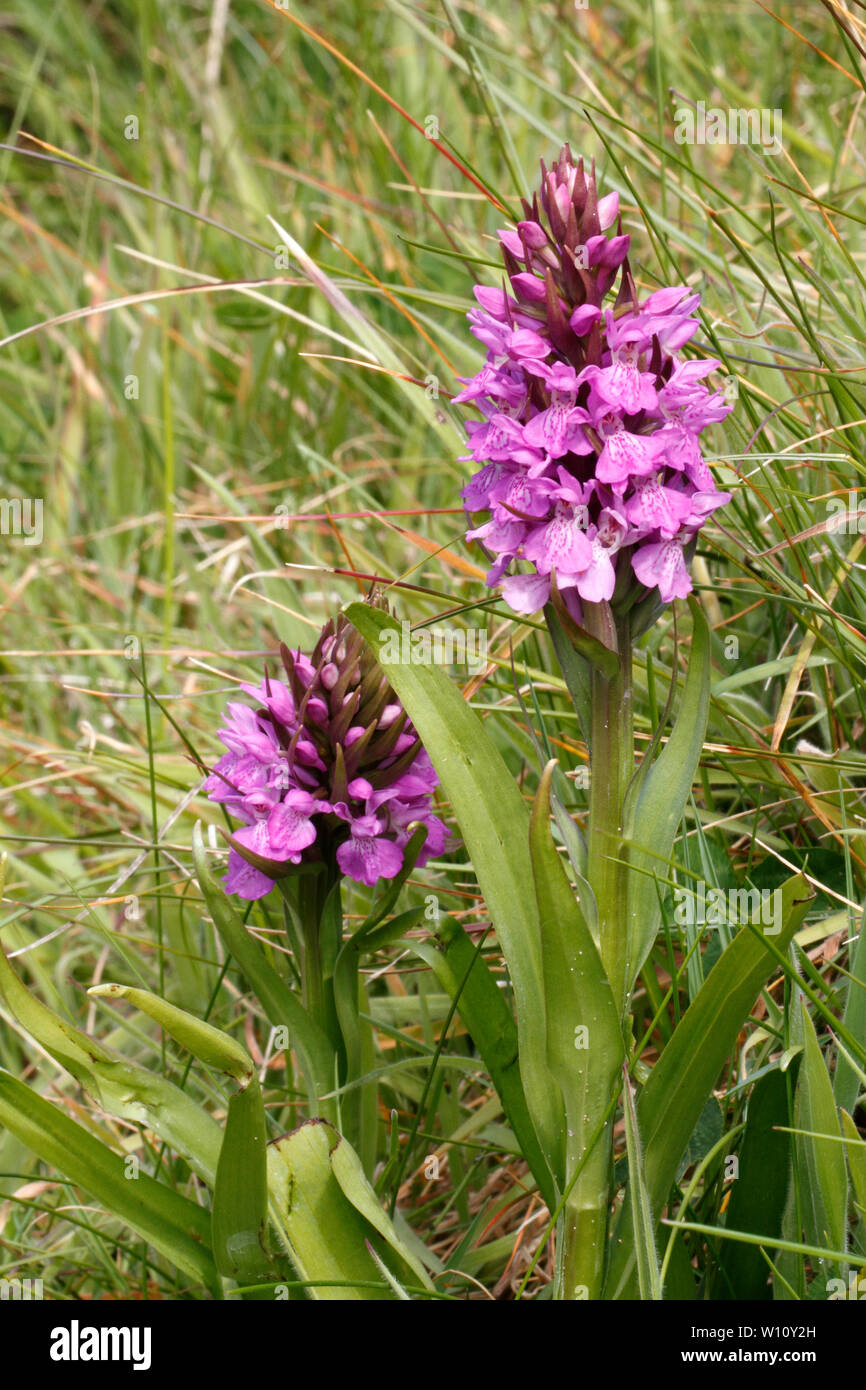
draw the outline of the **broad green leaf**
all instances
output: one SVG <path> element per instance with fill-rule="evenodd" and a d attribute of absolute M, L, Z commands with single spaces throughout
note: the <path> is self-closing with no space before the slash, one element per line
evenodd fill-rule
<path fill-rule="evenodd" d="M 633 1224 L 634 1247 L 636 1252 L 638 1287 L 642 1301 L 659 1301 L 662 1297 L 660 1274 L 655 1241 L 655 1226 L 645 1179 L 643 1158 L 633 1092 L 626 1064 L 624 1069 L 623 1098 L 624 1120 Z"/>
<path fill-rule="evenodd" d="M 699 1293 L 695 1270 L 691 1262 L 690 1252 L 685 1243 L 682 1233 L 676 1232 L 663 1285 L 663 1297 L 670 1301 L 693 1301 L 698 1299 Z"/>
<path fill-rule="evenodd" d="M 685 1153 L 678 1168 L 677 1176 L 678 1180 L 686 1168 L 700 1162 L 716 1146 L 724 1131 L 724 1117 L 718 1101 L 715 1096 L 711 1096 L 702 1110 L 688 1143 Z"/>
<path fill-rule="evenodd" d="M 839 1251 L 846 1250 L 848 1185 L 844 1145 L 834 1141 L 840 1134 L 840 1125 L 832 1085 L 805 1000 L 801 998 L 800 1005 L 804 1035 L 804 1049 L 798 1084 L 794 1127 L 801 1131 L 795 1137 L 795 1148 L 800 1166 L 801 1207 L 806 1240 L 813 1245 L 829 1246 Z"/>
<path fill-rule="evenodd" d="M 509 969 L 515 997 L 519 1043 L 519 1063 L 525 1094 L 544 1153 L 555 1154 L 563 1126 L 563 1111 L 556 1087 L 546 1067 L 544 1010 L 538 916 L 534 898 L 528 838 L 529 813 L 510 772 L 479 719 L 442 669 L 434 665 L 417 665 L 401 662 L 400 627 L 390 615 L 357 602 L 347 608 L 347 617 L 367 641 L 408 712 L 436 768 L 445 795 L 451 803 Z"/>
<path fill-rule="evenodd" d="M 212 1244 L 215 1262 L 220 1273 L 243 1286 L 267 1282 L 274 1278 L 265 1247 L 268 1200 L 266 1131 L 264 1107 L 257 1077 L 253 1074 L 245 1085 L 230 1098 L 223 1142 L 214 1186 L 212 1210 Z"/>
<path fill-rule="evenodd" d="M 744 1133 L 738 1156 L 738 1166 L 725 1213 L 726 1225 L 735 1230 L 745 1230 L 767 1236 L 767 1253 L 773 1252 L 773 1237 L 780 1237 L 790 1177 L 791 1159 L 791 1136 L 783 1130 L 789 1124 L 788 1083 L 783 1072 L 775 1067 L 756 1081 L 749 1096 Z M 768 1280 L 769 1268 L 758 1247 L 740 1242 L 723 1242 L 719 1252 L 719 1269 L 714 1283 L 713 1298 L 725 1300 L 769 1300 L 772 1293 Z"/>
<path fill-rule="evenodd" d="M 545 1001 L 547 1063 L 561 1090 L 566 1113 L 569 1151 L 578 1158 L 610 1102 L 624 1054 L 622 1031 L 611 988 L 577 895 L 568 878 L 550 833 L 550 785 L 554 763 L 549 763 L 542 777 L 531 819 L 530 842 L 533 875 L 541 932 L 543 977 Z M 560 1169 L 560 1182 L 567 1175 Z"/>
<path fill-rule="evenodd" d="M 861 916 L 860 929 L 850 951 L 850 976 L 843 1018 L 844 1025 L 862 1046 L 866 1047 L 866 911 Z M 860 1089 L 860 1079 L 857 1072 L 841 1053 L 837 1059 L 834 1080 L 834 1093 L 837 1105 L 849 1111 L 853 1111 Z"/>
<path fill-rule="evenodd" d="M 542 776 L 531 820 L 530 840 L 533 875 L 541 929 L 543 976 L 545 994 L 547 1062 L 562 1094 L 566 1117 L 564 1147 L 556 1174 L 561 1192 L 569 1190 L 559 1227 L 557 1254 L 557 1285 L 561 1297 L 573 1298 L 579 1286 L 590 1299 L 600 1297 L 608 1240 L 608 1216 L 613 1120 L 605 1117 L 617 1088 L 625 1050 L 619 1015 L 605 970 L 580 904 L 555 847 L 550 830 L 549 792 L 553 766 L 550 762 Z"/>
<path fill-rule="evenodd" d="M 148 992 L 136 988 L 108 983 L 90 989 L 93 996 L 125 1000 L 154 1020 L 197 1059 L 234 1079 L 239 1084 L 229 1103 L 227 1121 L 215 1177 L 212 1223 L 214 1258 L 221 1274 L 245 1286 L 265 1281 L 270 1271 L 263 1244 L 267 1213 L 266 1138 L 264 1106 L 253 1063 L 246 1049 L 224 1032 Z"/>
<path fill-rule="evenodd" d="M 209 1184 L 213 1184 L 223 1132 L 196 1100 L 156 1072 L 133 1063 L 58 1016 L 26 988 L 0 948 L 0 996 L 24 1029 L 110 1114 L 143 1125 L 153 1131 L 188 1162 L 193 1170 Z"/>
<path fill-rule="evenodd" d="M 551 1172 L 535 1133 L 523 1089 L 519 1065 L 517 1031 L 510 1009 L 487 964 L 463 928 L 448 916 L 441 918 L 436 930 L 436 943 L 411 941 L 412 949 L 430 965 L 449 997 L 457 1000 L 457 1010 L 482 1057 L 505 1113 L 547 1206 L 552 1210 L 555 1204 L 555 1190 Z"/>
<path fill-rule="evenodd" d="M 420 1259 L 412 1253 L 397 1231 L 391 1219 L 382 1207 L 374 1190 L 365 1176 L 357 1154 L 349 1143 L 334 1132 L 332 1136 L 329 1157 L 332 1170 L 343 1193 L 352 1206 L 370 1225 L 378 1235 L 380 1242 L 368 1237 L 368 1241 L 392 1270 L 393 1274 L 403 1283 L 411 1282 L 414 1274 L 415 1283 L 432 1290 L 432 1285 Z"/>
<path fill-rule="evenodd" d="M 708 628 L 700 605 L 690 600 L 693 623 L 692 643 L 682 699 L 671 734 L 654 764 L 639 769 L 626 797 L 623 822 L 628 861 L 633 871 L 629 874 L 628 907 L 629 979 L 636 978 L 651 949 L 658 929 L 659 912 L 656 876 L 666 877 L 677 831 L 689 798 L 701 755 L 709 710 L 710 652 Z"/>
<path fill-rule="evenodd" d="M 217 1293 L 219 1282 L 210 1249 L 210 1215 L 205 1209 L 142 1172 L 130 1177 L 126 1160 L 66 1114 L 5 1071 L 0 1071 L 0 1122 L 42 1160 L 100 1202 L 112 1214 L 133 1229 L 187 1277 Z"/>
<path fill-rule="evenodd" d="M 368 1244 L 403 1288 L 433 1289 L 428 1276 L 413 1254 L 406 1248 L 366 1180 L 359 1159 L 333 1127 L 320 1120 L 311 1120 L 269 1147 L 275 1158 L 270 1165 L 271 1194 L 293 1263 L 303 1280 L 310 1281 L 312 1298 L 331 1301 L 382 1300 L 394 1296 L 371 1253 Z"/>
<path fill-rule="evenodd" d="M 317 1098 L 332 1091 L 334 1076 L 334 1056 L 327 1035 L 306 1012 L 297 996 L 270 964 L 263 950 L 248 931 L 210 871 L 200 826 L 197 822 L 193 832 L 193 856 L 198 880 L 210 914 L 226 949 L 230 953 L 261 1004 L 272 1027 L 286 1026 L 299 1058 L 307 1084 L 311 1108 L 320 1112 L 333 1110 L 333 1102 L 319 1102 Z"/>
<path fill-rule="evenodd" d="M 698 1118 L 745 1021 L 776 959 L 765 947 L 758 931 L 748 924 L 742 928 L 714 966 L 652 1070 L 638 1102 L 637 1113 L 644 1145 L 647 1186 L 654 1215 L 658 1217 Z M 815 894 L 801 874 L 795 876 L 782 885 L 782 929 L 773 942 L 784 953 Z M 615 1248 L 608 1279 L 609 1297 L 627 1297 L 636 1264 L 630 1238 Z M 620 1218 L 619 1231 L 631 1231 L 631 1211 Z"/>

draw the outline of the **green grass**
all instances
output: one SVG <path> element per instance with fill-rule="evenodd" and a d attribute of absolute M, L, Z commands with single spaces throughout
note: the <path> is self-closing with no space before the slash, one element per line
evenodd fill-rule
<path fill-rule="evenodd" d="M 278 638 L 305 645 L 330 613 L 382 577 L 402 618 L 486 624 L 497 670 L 470 693 L 528 798 L 541 771 L 526 722 L 555 749 L 582 817 L 584 751 L 545 634 L 488 602 L 481 556 L 463 541 L 460 417 L 447 396 L 480 359 L 463 319 L 475 277 L 497 283 L 495 229 L 564 139 L 596 163 L 601 186 L 619 189 L 639 286 L 685 281 L 702 292 L 702 341 L 739 383 L 738 409 L 708 437 L 734 501 L 703 534 L 694 578 L 712 631 L 714 676 L 708 739 L 679 857 L 680 874 L 769 888 L 802 866 L 818 890 L 797 962 L 816 999 L 840 1015 L 864 893 L 866 749 L 866 264 L 862 102 L 866 25 L 846 33 L 821 6 L 678 3 L 591 5 L 515 0 L 500 13 L 457 1 L 293 6 L 291 14 L 327 39 L 326 47 L 279 10 L 242 0 L 228 8 L 156 2 L 36 7 L 12 0 L 4 18 L 0 224 L 0 477 L 5 495 L 44 499 L 43 544 L 0 538 L 0 833 L 10 861 L 2 914 L 2 943 L 46 1003 L 143 1064 L 182 1083 L 221 1119 L 222 1087 L 140 1017 L 97 1009 L 83 990 L 101 978 L 143 985 L 239 1037 L 261 1059 L 269 1037 L 261 1010 L 223 961 L 191 871 L 191 827 L 214 819 L 192 758 L 214 759 L 217 717 L 233 684 L 256 677 Z M 542 1231 L 537 1197 L 527 1196 L 482 1064 L 381 1074 L 380 1160 L 397 1130 L 410 1139 L 379 1185 L 387 1203 L 400 1173 L 402 1214 L 457 1277 L 436 1285 L 463 1297 L 517 1290 Z M 0 1275 L 39 1273 L 50 1297 L 188 1295 L 184 1277 L 5 1134 L 0 1137 Z M 435 1049 L 450 1006 L 421 960 L 383 951 L 375 966 L 381 1065 Z M 157 1172 L 158 1146 L 143 1127 L 105 1117 L 0 1009 L 0 1064 Z M 652 1062 L 714 957 L 712 935 L 688 965 L 672 912 L 635 1006 L 637 1035 L 653 1024 L 643 1060 Z M 732 1131 L 746 1116 L 744 1078 L 801 1041 L 793 985 L 780 974 L 718 1088 L 719 1124 Z M 674 110 L 694 103 L 783 110 L 783 153 L 675 143 Z M 636 664 L 636 734 L 645 743 L 688 649 L 674 644 L 670 612 L 641 641 Z M 489 921 L 461 850 L 412 877 L 405 907 L 433 895 L 468 928 Z M 677 1219 L 717 1228 L 730 1186 L 718 1155 L 693 1186 Z M 272 1067 L 263 1086 L 272 1135 L 291 1129 L 302 1107 L 291 1077 Z M 724 1241 L 693 1237 L 690 1251 L 713 1297 L 724 1297 Z M 280 248 L 272 217 L 326 275 L 329 297 Z M 829 502 L 858 493 L 860 531 L 828 534 Z M 815 1280 L 808 1259 L 789 1254 L 784 1276 L 802 1298 Z M 159 1176 L 184 1193 L 195 1189 L 184 1162 L 165 1153 Z M 475 1055 L 453 1021 L 438 1058 Z M 262 934 L 279 928 L 270 899 L 249 915 Z M 546 1248 L 524 1296 L 543 1290 L 552 1263 Z M 437 1145 L 449 1158 L 437 1183 L 423 1173 Z M 833 1066 L 827 1019 L 812 1001 L 812 1018 Z M 507 660 L 512 635 L 522 710 Z M 359 921 L 367 900 L 359 890 L 347 905 Z"/>

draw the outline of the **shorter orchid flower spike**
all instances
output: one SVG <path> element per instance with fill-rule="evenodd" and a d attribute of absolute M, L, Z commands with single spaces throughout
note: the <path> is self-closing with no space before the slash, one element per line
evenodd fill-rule
<path fill-rule="evenodd" d="M 353 627 L 342 615 L 326 624 L 310 656 L 281 645 L 282 679 L 266 674 L 260 684 L 239 687 L 255 704 L 230 701 L 219 736 L 226 749 L 204 784 L 209 796 L 243 823 L 231 836 L 226 891 L 249 900 L 268 894 L 277 879 L 321 862 L 363 885 L 395 877 L 402 867 L 405 847 L 419 823 L 428 831 L 417 864 L 442 853 L 449 831 L 431 810 L 438 775 L 384 674 Z"/>

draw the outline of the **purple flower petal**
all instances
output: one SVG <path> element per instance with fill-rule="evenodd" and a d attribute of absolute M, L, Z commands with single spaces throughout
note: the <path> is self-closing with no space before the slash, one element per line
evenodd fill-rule
<path fill-rule="evenodd" d="M 693 590 L 684 556 L 681 537 L 640 546 L 632 553 L 632 566 L 640 582 L 648 588 L 658 587 L 662 602 L 671 602 L 675 597 L 684 598 Z"/>
<path fill-rule="evenodd" d="M 227 894 L 235 894 L 246 900 L 256 900 L 266 895 L 274 887 L 274 882 L 263 873 L 248 863 L 233 849 L 229 852 L 228 872 L 223 881 Z"/>
<path fill-rule="evenodd" d="M 546 525 L 535 530 L 524 546 L 524 554 L 527 559 L 535 563 L 541 575 L 549 575 L 552 569 L 565 573 L 577 573 L 587 568 L 592 558 L 592 547 L 585 533 L 584 517 L 580 514 L 586 508 L 577 508 L 566 502 L 558 502 L 553 519 Z"/>
<path fill-rule="evenodd" d="M 509 606 L 518 613 L 529 614 L 539 611 L 548 601 L 550 590 L 550 578 L 535 574 L 519 574 L 507 577 L 502 586 L 504 597 Z"/>
<path fill-rule="evenodd" d="M 403 852 L 394 842 L 382 837 L 357 836 L 353 827 L 352 837 L 337 849 L 337 862 L 341 871 L 356 882 L 372 887 L 381 879 L 392 879 L 399 873 L 403 860 Z"/>

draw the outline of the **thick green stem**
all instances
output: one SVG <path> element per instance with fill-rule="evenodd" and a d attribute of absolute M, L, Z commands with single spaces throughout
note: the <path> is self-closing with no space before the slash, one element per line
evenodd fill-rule
<path fill-rule="evenodd" d="M 613 1124 L 608 1120 L 570 1193 L 558 1224 L 555 1295 L 558 1300 L 599 1299 L 603 1290 L 608 1229 Z M 569 1137 L 566 1172 L 572 1175 L 583 1157 L 581 1149 L 591 1125 L 582 1125 L 580 1145 L 575 1145 L 573 1137 Z"/>
<path fill-rule="evenodd" d="M 321 944 L 317 922 L 304 922 L 302 933 L 302 956 L 300 968 L 302 986 L 301 995 L 303 1005 L 308 1014 L 323 1027 L 326 1015 L 324 978 L 323 974 Z"/>
<path fill-rule="evenodd" d="M 626 1011 L 631 983 L 627 978 L 627 871 L 622 852 L 622 810 L 625 793 L 634 771 L 634 751 L 631 643 L 627 617 L 616 623 L 606 605 L 586 605 L 586 629 L 620 654 L 619 672 L 610 681 L 594 669 L 591 678 L 592 723 L 589 774 L 588 877 L 597 905 L 601 955 L 618 1007 Z"/>
<path fill-rule="evenodd" d="M 325 1027 L 325 994 L 320 924 L 321 912 L 320 875 L 312 875 L 298 878 L 298 908 L 301 956 L 298 964 L 301 982 L 301 1000 L 306 1011 L 320 1026 Z"/>
<path fill-rule="evenodd" d="M 326 915 L 325 908 L 330 892 L 339 878 L 338 873 L 325 871 L 314 874 L 302 874 L 295 880 L 283 880 L 284 891 L 293 897 L 297 921 L 301 1002 L 307 1015 L 315 1022 L 333 1045 L 335 1064 L 333 1077 L 329 1078 L 329 1090 L 339 1085 L 338 1069 L 344 1060 L 344 1050 L 334 1001 L 333 968 L 339 941 L 331 939 L 335 931 L 340 935 L 341 917 L 339 901 L 334 909 Z M 336 1100 L 318 1101 L 318 1115 L 337 1124 L 339 1108 Z"/>
<path fill-rule="evenodd" d="M 587 879 L 593 891 L 598 915 L 599 951 L 621 1019 L 627 1014 L 631 983 L 628 977 L 627 910 L 627 869 L 622 851 L 623 802 L 634 768 L 631 641 L 627 617 L 616 622 L 607 604 L 587 605 L 584 614 L 584 628 L 620 656 L 618 671 L 610 680 L 594 668 L 591 675 L 591 725 Z M 556 1293 L 562 1299 L 602 1297 L 607 1249 L 612 1159 L 613 1122 L 608 1120 L 576 1179 L 559 1222 Z M 603 1119 L 603 1113 L 579 1116 L 569 1126 L 566 1178 L 567 1184 L 584 1156 L 585 1147 Z M 610 1067 L 609 1097 L 614 1094 L 622 1056 L 601 1059 L 603 1068 Z"/>

